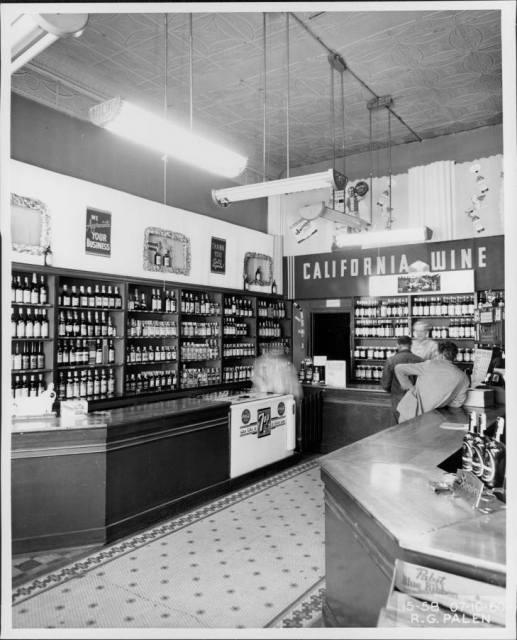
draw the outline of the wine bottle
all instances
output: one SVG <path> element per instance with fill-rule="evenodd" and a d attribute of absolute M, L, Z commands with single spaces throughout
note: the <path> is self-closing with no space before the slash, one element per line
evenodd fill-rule
<path fill-rule="evenodd" d="M 506 446 L 500 441 L 504 430 L 505 419 L 499 415 L 496 420 L 496 425 L 494 437 L 487 440 L 483 456 L 483 468 L 482 479 L 486 486 L 490 488 L 498 487 L 502 486 L 505 473 L 505 466 Z"/>
<path fill-rule="evenodd" d="M 485 437 L 486 423 L 486 414 L 480 413 L 478 416 L 478 429 L 472 444 L 472 473 L 481 479 L 483 472 L 483 460 L 486 443 Z"/>

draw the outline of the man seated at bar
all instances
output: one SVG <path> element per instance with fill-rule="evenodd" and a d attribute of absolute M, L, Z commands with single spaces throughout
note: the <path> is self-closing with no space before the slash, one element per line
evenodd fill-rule
<path fill-rule="evenodd" d="M 383 371 L 380 383 L 382 388 L 386 391 L 391 394 L 391 404 L 392 408 L 390 418 L 390 426 L 397 424 L 399 420 L 399 414 L 396 408 L 405 394 L 405 390 L 401 387 L 398 379 L 394 373 L 394 369 L 397 364 L 419 363 L 424 360 L 411 352 L 412 341 L 411 336 L 398 336 L 397 343 L 397 353 L 386 360 Z M 415 384 L 415 378 L 413 375 L 411 383 Z"/>
<path fill-rule="evenodd" d="M 418 356 L 423 360 L 429 360 L 437 357 L 438 353 L 438 343 L 428 337 L 430 325 L 424 321 L 418 320 L 413 326 L 413 340 L 411 348 L 412 353 Z"/>
<path fill-rule="evenodd" d="M 402 388 L 408 390 L 397 407 L 400 416 L 399 423 L 435 409 L 447 406 L 454 407 L 461 407 L 465 402 L 470 384 L 468 376 L 454 364 L 458 349 L 454 343 L 449 341 L 438 342 L 438 354 L 435 359 L 413 364 L 399 364 L 395 366 L 395 373 Z M 411 376 L 417 376 L 414 386 L 411 380 Z"/>

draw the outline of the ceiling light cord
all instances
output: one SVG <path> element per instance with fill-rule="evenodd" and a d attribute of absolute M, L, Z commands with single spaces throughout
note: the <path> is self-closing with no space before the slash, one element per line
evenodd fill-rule
<path fill-rule="evenodd" d="M 315 39 L 320 45 L 324 47 L 326 51 L 333 55 L 337 54 L 325 44 L 320 37 L 315 34 L 304 22 L 293 13 L 291 13 L 292 16 L 309 35 Z M 352 76 L 358 82 L 376 98 L 380 97 L 358 76 L 352 71 L 348 65 L 346 65 L 346 69 Z M 395 117 L 417 138 L 419 142 L 423 141 L 421 137 L 394 112 L 390 109 Z"/>
<path fill-rule="evenodd" d="M 263 16 L 263 166 L 262 170 L 263 178 L 264 183 L 266 179 L 266 112 L 267 108 L 266 97 L 266 93 L 267 85 L 266 80 L 267 68 L 266 45 L 267 40 L 266 35 L 266 14 L 264 11 Z"/>
<path fill-rule="evenodd" d="M 289 110 L 290 106 L 289 97 L 289 67 L 290 63 L 289 54 L 289 11 L 286 14 L 286 52 L 287 74 L 286 82 L 287 86 L 286 97 L 286 121 L 287 137 L 286 156 L 287 170 L 286 175 L 288 179 L 290 175 L 289 169 L 290 167 L 290 131 Z"/>
<path fill-rule="evenodd" d="M 193 128 L 193 17 L 191 12 L 189 15 L 189 25 L 190 29 L 189 40 L 189 71 L 190 79 L 189 77 L 190 87 L 190 131 L 192 134 Z"/>
<path fill-rule="evenodd" d="M 164 120 L 167 121 L 168 109 L 168 15 L 166 12 L 164 15 L 165 20 L 164 39 Z M 162 157 L 163 163 L 163 204 L 167 205 L 167 163 L 168 159 L 166 154 Z"/>
<path fill-rule="evenodd" d="M 388 151 L 389 173 L 389 178 L 388 176 L 389 184 L 389 193 L 388 218 L 387 225 L 390 230 L 393 222 L 392 217 L 392 169 L 391 146 L 391 112 L 392 111 L 388 110 Z"/>
<path fill-rule="evenodd" d="M 345 113 L 344 90 L 344 80 L 343 73 L 341 73 L 341 92 L 342 114 L 342 118 L 343 140 L 343 175 L 346 176 L 345 145 L 346 136 L 345 133 Z"/>

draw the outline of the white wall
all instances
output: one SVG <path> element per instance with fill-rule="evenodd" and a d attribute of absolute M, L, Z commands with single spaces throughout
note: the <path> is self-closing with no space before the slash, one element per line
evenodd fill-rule
<path fill-rule="evenodd" d="M 69 268 L 134 277 L 139 277 L 242 290 L 244 257 L 247 252 L 257 252 L 273 257 L 273 236 L 205 216 L 153 202 L 119 191 L 69 177 L 15 161 L 11 161 L 10 192 L 26 197 L 38 199 L 48 207 L 51 217 L 54 267 Z M 189 276 L 143 271 L 144 231 L 149 226 L 162 228 L 186 235 L 191 241 L 191 270 Z M 110 258 L 89 255 L 85 254 L 86 207 L 112 212 L 112 245 Z M 226 239 L 226 273 L 222 275 L 210 273 L 210 244 L 212 236 Z M 42 258 L 13 251 L 12 261 L 42 265 Z"/>
<path fill-rule="evenodd" d="M 454 198 L 453 237 L 444 240 L 461 239 L 480 236 L 504 235 L 504 219 L 501 194 L 502 182 L 503 158 L 501 154 L 455 165 Z M 318 232 L 299 244 L 289 226 L 300 219 L 299 209 L 306 205 L 329 200 L 331 193 L 330 188 L 269 198 L 269 217 L 278 217 L 282 222 L 282 228 L 275 227 L 275 233 L 284 234 L 284 256 L 306 255 L 331 252 L 334 230 L 334 222 L 319 218 L 312 221 Z M 392 189 L 393 231 L 411 227 L 411 213 L 409 205 L 409 181 L 407 173 L 391 176 L 395 183 Z M 465 211 L 472 206 L 472 196 L 478 193 L 476 182 L 476 175 L 469 171 L 473 164 L 479 164 L 489 190 L 484 203 L 486 206 L 475 212 L 483 221 L 485 229 L 481 234 L 477 232 Z M 381 216 L 381 209 L 375 204 L 388 183 L 387 177 L 373 178 L 372 184 L 373 204 L 372 227 L 380 231 L 385 225 L 385 220 Z M 354 184 L 359 180 L 364 180 L 370 185 L 369 176 L 362 176 L 350 183 Z M 365 204 L 370 205 L 370 191 L 364 198 Z M 272 227 L 270 222 L 268 229 Z"/>

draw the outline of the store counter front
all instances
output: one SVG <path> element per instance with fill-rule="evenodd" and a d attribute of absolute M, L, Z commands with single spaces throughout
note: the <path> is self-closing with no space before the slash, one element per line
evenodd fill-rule
<path fill-rule="evenodd" d="M 65 418 L 13 420 L 11 481 L 12 507 L 12 540 L 14 553 L 110 542 L 229 490 L 230 466 L 229 413 L 230 403 L 205 399 L 184 398 Z"/>
<path fill-rule="evenodd" d="M 500 509 L 485 513 L 474 509 L 461 498 L 453 498 L 450 493 L 434 493 L 428 486 L 428 481 L 444 481 L 448 462 L 452 471 L 466 430 L 456 426 L 468 424 L 468 406 L 457 409 L 442 409 L 429 412 L 335 451 L 319 459 L 325 488 L 326 566 L 326 589 L 323 611 L 325 627 L 376 627 L 381 609 L 387 601 L 396 559 L 504 587 L 506 583 L 506 565 L 505 546 L 506 511 L 503 504 L 496 500 Z M 486 414 L 488 428 L 494 423 L 496 417 L 504 414 L 504 405 L 475 410 Z"/>
<path fill-rule="evenodd" d="M 323 389 L 323 427 L 321 453 L 327 453 L 383 430 L 389 425 L 391 409 L 391 396 L 378 385 L 358 384 L 347 384 L 347 388 L 340 388 L 323 385 L 303 384 L 304 392 L 309 393 L 314 389 Z"/>

